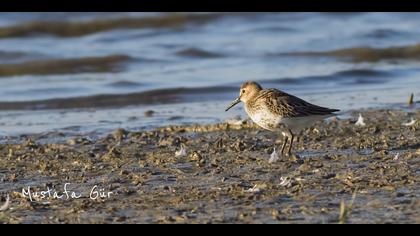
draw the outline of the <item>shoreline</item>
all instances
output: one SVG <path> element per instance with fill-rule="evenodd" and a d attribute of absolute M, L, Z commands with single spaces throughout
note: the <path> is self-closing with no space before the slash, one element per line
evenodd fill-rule
<path fill-rule="evenodd" d="M 419 223 L 420 194 L 420 113 L 418 109 L 410 112 L 390 109 L 369 109 L 362 112 L 366 126 L 357 127 L 354 119 L 334 119 L 317 124 L 316 128 L 304 130 L 293 151 L 303 158 L 298 162 L 282 158 L 277 162 L 270 164 L 269 159 L 274 147 L 282 144 L 274 134 L 257 128 L 250 122 L 230 120 L 230 124 L 171 126 L 144 132 L 131 132 L 121 129 L 100 139 L 92 141 L 83 138 L 64 144 L 39 144 L 35 139 L 19 144 L 0 144 L 0 175 L 2 186 L 0 190 L 0 205 L 4 204 L 6 193 L 10 195 L 11 204 L 8 210 L 0 212 L 0 223 L 184 223 L 341 223 Z M 33 202 L 21 193 L 30 186 L 33 192 L 49 189 L 62 189 L 67 182 L 74 192 L 87 193 L 97 184 L 103 192 L 112 192 L 109 198 L 91 199 L 86 197 L 65 200 L 53 199 L 39 199 Z M 355 198 L 350 212 L 346 216 L 340 215 L 340 206 L 348 206 L 354 194 Z M 181 146 L 185 148 L 185 154 L 179 151 Z M 409 126 L 410 119 L 417 120 Z"/>
<path fill-rule="evenodd" d="M 233 109 L 228 113 L 217 113 L 221 108 L 230 101 L 220 101 L 213 104 L 206 102 L 196 102 L 173 104 L 163 104 L 159 106 L 132 106 L 119 109 L 115 108 L 101 109 L 81 109 L 69 110 L 65 109 L 55 110 L 50 110 L 28 111 L 30 114 L 23 111 L 15 111 L 11 112 L 5 111 L 3 123 L 0 116 L 0 125 L 8 127 L 0 131 L 0 144 L 20 144 L 28 140 L 32 140 L 39 141 L 40 144 L 64 144 L 68 142 L 73 142 L 72 139 L 85 138 L 95 141 L 102 139 L 118 130 L 123 129 L 130 133 L 143 132 L 149 132 L 161 130 L 166 130 L 173 131 L 177 129 L 186 129 L 194 132 L 193 126 L 198 131 L 205 129 L 210 130 L 217 126 L 223 126 L 223 124 L 246 123 L 251 124 L 252 122 L 241 107 Z M 339 120 L 352 119 L 357 119 L 359 113 L 374 111 L 383 112 L 389 110 L 408 113 L 415 112 L 420 106 L 420 101 L 413 101 L 411 106 L 405 103 L 379 104 L 373 107 L 359 108 L 351 108 L 343 109 L 335 115 Z M 220 114 L 218 116 L 205 116 L 201 115 L 203 111 Z M 79 123 L 70 123 L 73 121 L 72 117 L 76 117 L 80 120 Z M 36 118 L 39 124 L 31 122 L 26 124 L 25 121 L 30 121 Z M 185 115 L 185 113 L 196 114 L 192 117 Z M 89 122 L 85 126 L 81 125 L 84 122 Z M 53 119 L 54 123 L 47 121 Z M 9 122 L 13 120 L 15 124 Z M 26 117 L 22 119 L 19 117 Z"/>

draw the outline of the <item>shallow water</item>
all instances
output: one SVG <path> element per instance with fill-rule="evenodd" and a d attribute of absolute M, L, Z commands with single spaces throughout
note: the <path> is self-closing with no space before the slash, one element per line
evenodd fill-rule
<path fill-rule="evenodd" d="M 340 109 L 344 111 L 361 108 L 382 107 L 405 103 L 412 92 L 416 98 L 420 97 L 419 42 L 419 13 L 204 13 L 0 13 L 0 135 L 18 135 L 32 133 L 62 132 L 64 136 L 78 133 L 103 134 L 118 127 L 139 130 L 170 124 L 203 123 L 214 123 L 237 115 L 246 116 L 240 105 L 229 113 L 224 112 L 225 105 L 237 95 L 240 84 L 246 80 L 259 81 L 265 87 L 275 87 L 294 94 L 317 104 Z M 155 115 L 147 117 L 143 114 L 148 110 L 156 111 Z"/>

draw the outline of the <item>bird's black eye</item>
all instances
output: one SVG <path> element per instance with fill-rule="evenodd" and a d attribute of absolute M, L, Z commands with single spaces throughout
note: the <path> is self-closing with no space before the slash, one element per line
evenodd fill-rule
<path fill-rule="evenodd" d="M 242 93 L 245 93 L 245 90 L 242 90 Z"/>

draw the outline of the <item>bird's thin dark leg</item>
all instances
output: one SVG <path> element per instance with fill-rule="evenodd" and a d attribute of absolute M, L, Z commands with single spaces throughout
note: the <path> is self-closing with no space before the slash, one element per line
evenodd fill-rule
<path fill-rule="evenodd" d="M 288 141 L 288 136 L 284 135 L 283 134 L 284 137 L 282 146 L 281 150 L 281 154 L 283 155 L 286 145 Z"/>
<path fill-rule="evenodd" d="M 288 134 L 290 139 L 290 144 L 288 149 L 287 156 L 291 156 L 291 152 L 293 144 L 294 138 L 293 132 L 292 134 L 291 130 L 288 130 Z"/>

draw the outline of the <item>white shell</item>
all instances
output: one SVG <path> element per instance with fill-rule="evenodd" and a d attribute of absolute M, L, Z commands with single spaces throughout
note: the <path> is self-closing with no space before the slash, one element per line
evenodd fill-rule
<path fill-rule="evenodd" d="M 259 185 L 255 185 L 254 187 L 244 191 L 244 192 L 249 193 L 257 193 L 261 191 L 260 187 L 259 189 L 258 186 Z"/>
<path fill-rule="evenodd" d="M 404 126 L 412 126 L 416 124 L 417 120 L 412 118 L 410 122 L 404 123 L 401 124 Z"/>
<path fill-rule="evenodd" d="M 269 162 L 270 164 L 278 161 L 279 159 L 279 157 L 277 153 L 276 148 L 274 148 L 274 150 L 272 154 L 270 156 Z"/>
<path fill-rule="evenodd" d="M 365 121 L 364 123 L 364 119 L 360 113 L 357 121 L 355 124 L 357 126 L 362 126 L 360 127 L 366 126 Z"/>
<path fill-rule="evenodd" d="M 285 187 L 289 185 L 290 185 L 291 181 L 291 179 L 287 177 L 281 177 L 280 179 L 281 183 L 280 181 L 279 185 Z"/>
<path fill-rule="evenodd" d="M 0 208 L 0 212 L 9 209 L 10 205 L 10 199 L 9 195 L 7 195 L 6 200 L 6 201 Z"/>
<path fill-rule="evenodd" d="M 182 157 L 187 156 L 187 154 L 186 149 L 182 146 L 184 145 L 181 145 L 181 149 L 175 152 L 175 156 L 178 157 Z"/>

